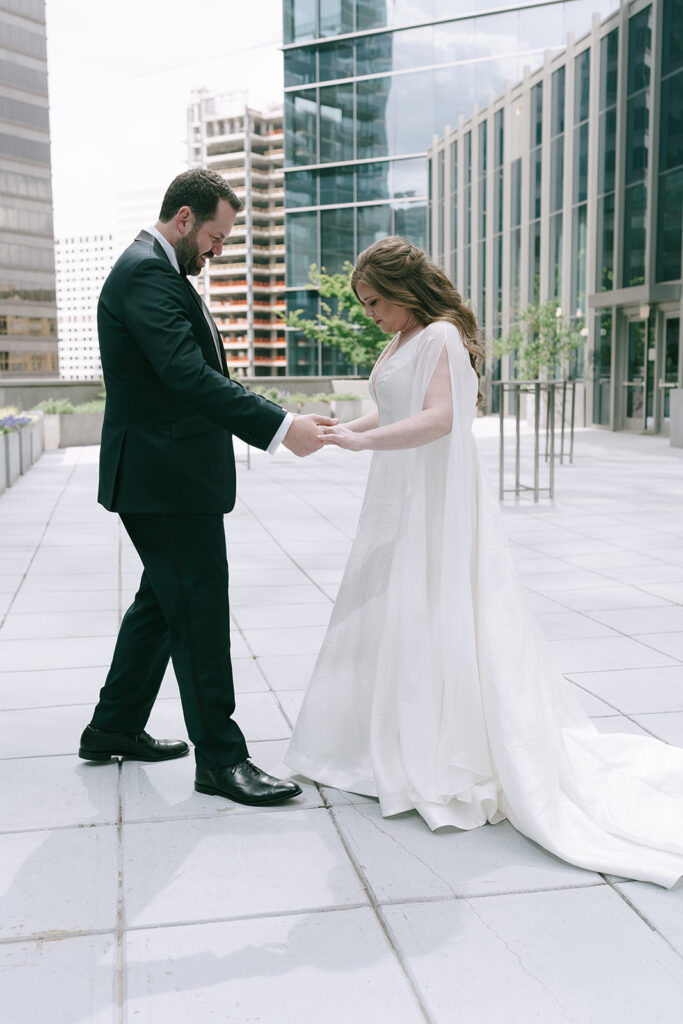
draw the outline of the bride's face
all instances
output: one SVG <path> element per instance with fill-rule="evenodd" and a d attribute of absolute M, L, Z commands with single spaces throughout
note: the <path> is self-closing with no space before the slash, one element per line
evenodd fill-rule
<path fill-rule="evenodd" d="M 404 307 L 396 305 L 383 298 L 369 286 L 359 283 L 356 290 L 358 297 L 364 308 L 366 316 L 373 319 L 385 333 L 392 334 L 415 327 L 416 323 L 414 315 Z"/>

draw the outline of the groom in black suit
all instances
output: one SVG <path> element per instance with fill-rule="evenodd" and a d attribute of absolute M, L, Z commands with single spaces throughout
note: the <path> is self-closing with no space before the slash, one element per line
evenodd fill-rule
<path fill-rule="evenodd" d="M 100 459 L 99 503 L 118 513 L 144 567 L 138 591 L 121 624 L 112 663 L 91 722 L 81 737 L 79 755 L 98 762 L 117 756 L 153 761 L 181 756 L 190 750 L 184 741 L 156 741 L 144 731 L 170 657 L 178 682 L 188 734 L 196 749 L 195 789 L 250 804 L 268 804 L 300 794 L 297 783 L 268 776 L 249 760 L 245 739 L 233 717 L 235 702 L 230 655 L 228 577 L 223 517 L 235 503 L 235 470 L 232 435 L 271 453 L 281 443 L 301 457 L 321 448 L 318 426 L 335 422 L 321 416 L 294 416 L 230 379 L 220 335 L 208 311 L 188 277 L 199 274 L 208 259 L 220 254 L 242 204 L 227 182 L 213 171 L 195 169 L 177 176 L 166 191 L 157 225 L 141 232 L 116 263 L 103 286 L 98 307 L 98 327 L 106 400 Z"/>

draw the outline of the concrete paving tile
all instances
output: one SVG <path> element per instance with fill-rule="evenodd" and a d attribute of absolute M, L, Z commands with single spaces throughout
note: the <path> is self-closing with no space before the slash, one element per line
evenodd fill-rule
<path fill-rule="evenodd" d="M 0 630 L 0 640 L 19 639 L 39 640 L 45 638 L 55 638 L 107 636 L 117 635 L 119 624 L 118 610 L 101 610 L 59 611 L 22 613 L 13 608 Z"/>
<path fill-rule="evenodd" d="M 683 604 L 683 580 L 678 582 L 660 583 L 643 583 L 641 588 L 656 597 L 669 602 Z"/>
<path fill-rule="evenodd" d="M 228 1020 L 232 1013 L 265 1024 L 301 1024 L 317 1021 L 327 1024 L 346 1024 L 350 1021 L 389 1021 L 393 1024 L 423 1024 L 424 1016 L 374 914 L 368 909 L 359 909 L 128 932 L 126 942 L 128 1017 L 144 1024 L 184 1024 L 189 1020 Z"/>
<path fill-rule="evenodd" d="M 0 564 L 0 594 L 8 594 L 13 595 L 21 585 L 24 577 L 21 573 L 2 573 L 2 567 Z"/>
<path fill-rule="evenodd" d="M 683 630 L 683 607 L 672 605 L 662 605 L 652 608 L 609 610 L 594 610 L 587 613 L 589 617 L 627 635 L 642 635 L 650 633 L 656 633 L 675 632 Z"/>
<path fill-rule="evenodd" d="M 569 677 L 597 696 L 626 714 L 654 711 L 683 711 L 683 674 L 678 666 L 664 668 L 646 669 L 626 669 L 622 670 L 573 674 Z"/>
<path fill-rule="evenodd" d="M 42 1021 L 51 1024 L 116 1024 L 118 1019 L 117 996 L 116 941 L 113 935 L 90 935 L 79 937 L 0 944 L 0 972 L 3 978 L 3 1013 L 6 1024 L 37 1024 Z"/>
<path fill-rule="evenodd" d="M 306 584 L 310 582 L 302 570 L 294 566 L 290 568 L 273 570 L 250 565 L 248 560 L 236 558 L 228 553 L 230 588 L 246 586 L 261 586 L 271 588 L 288 587 Z"/>
<path fill-rule="evenodd" d="M 94 547 L 82 548 L 40 548 L 36 554 L 31 568 L 37 573 L 44 574 L 70 574 L 74 572 L 86 575 L 91 574 L 112 573 L 118 571 L 118 546 L 114 544 Z"/>
<path fill-rule="evenodd" d="M 650 668 L 674 664 L 674 659 L 628 637 L 612 637 L 550 641 L 550 645 L 562 671 L 568 674 L 597 671 L 603 669 L 635 668 L 639 667 Z"/>
<path fill-rule="evenodd" d="M 605 578 L 606 585 L 568 590 L 554 593 L 554 599 L 570 609 L 588 612 L 592 610 L 607 609 L 642 608 L 652 607 L 666 604 L 667 600 L 633 587 L 623 586 L 610 586 L 610 581 Z"/>
<path fill-rule="evenodd" d="M 668 743 L 683 747 L 683 711 L 660 713 L 648 713 L 633 716 L 634 721 L 651 733 Z"/>
<path fill-rule="evenodd" d="M 268 683 L 259 668 L 257 660 L 251 657 L 232 657 L 233 679 L 236 693 L 266 692 L 269 688 Z"/>
<path fill-rule="evenodd" d="M 325 798 L 326 803 L 332 807 L 356 804 L 370 804 L 378 806 L 378 801 L 374 798 L 335 789 L 331 787 L 321 786 L 320 788 Z"/>
<path fill-rule="evenodd" d="M 568 610 L 564 605 L 546 595 L 540 594 L 534 591 L 528 590 L 527 596 L 530 606 L 537 615 L 542 614 L 559 614 L 564 613 Z"/>
<path fill-rule="evenodd" d="M 106 667 L 89 667 L 73 669 L 47 669 L 31 671 L 0 672 L 0 710 L 75 704 L 95 704 L 106 674 Z"/>
<path fill-rule="evenodd" d="M 332 602 L 326 603 L 298 604 L 278 606 L 269 606 L 260 608 L 251 606 L 237 608 L 233 610 L 234 618 L 243 630 L 285 628 L 290 629 L 305 628 L 313 626 L 327 626 L 332 608 Z"/>
<path fill-rule="evenodd" d="M 22 594 L 45 592 L 78 591 L 80 592 L 93 590 L 116 591 L 119 587 L 119 575 L 117 571 L 92 573 L 75 572 L 53 573 L 46 574 L 37 572 L 32 569 L 25 578 L 22 587 Z"/>
<path fill-rule="evenodd" d="M 636 633 L 634 638 L 651 647 L 680 661 L 683 661 L 683 631 L 671 632 L 649 633 L 641 636 Z"/>
<path fill-rule="evenodd" d="M 316 908 L 364 904 L 368 902 L 326 810 L 298 810 L 292 807 L 287 814 L 280 811 L 219 817 L 125 825 L 123 830 L 125 919 L 128 927 L 302 911 Z"/>
<path fill-rule="evenodd" d="M 118 769 L 114 762 L 95 768 L 72 756 L 30 757 L 4 761 L 0 775 L 0 832 L 108 823 L 115 824 L 117 819 Z"/>
<path fill-rule="evenodd" d="M 616 636 L 615 632 L 609 627 L 594 621 L 581 613 L 570 611 L 566 611 L 558 613 L 542 613 L 537 615 L 537 619 L 545 637 L 549 640 L 582 639 L 606 636 Z"/>
<path fill-rule="evenodd" d="M 94 704 L 77 705 L 33 708 L 26 710 L 8 710 L 0 712 L 0 759 L 48 756 L 59 754 L 77 755 L 80 735 L 91 719 Z"/>
<path fill-rule="evenodd" d="M 389 907 L 382 912 L 419 988 L 433 1024 L 452 1024 L 457 1006 L 457 1018 L 471 1024 L 490 1024 L 494 1021 L 517 1024 L 530 1022 L 588 1024 L 640 1024 L 644 1021 L 672 1022 L 680 1017 L 680 994 L 683 984 L 683 961 L 627 907 L 611 889 L 605 887 L 502 896 L 497 898 Z"/>
<path fill-rule="evenodd" d="M 323 806 L 323 801 L 315 785 L 308 781 L 301 780 L 303 794 L 292 801 L 268 808 L 242 805 L 224 798 L 197 793 L 194 789 L 194 764 L 185 757 L 160 764 L 149 764 L 131 761 L 123 762 L 121 778 L 123 806 L 123 821 L 128 822 L 189 818 L 193 816 L 251 814 Z M 291 777 L 292 773 L 282 759 L 288 740 L 249 742 L 250 755 L 254 763 L 267 772 L 281 778 Z"/>
<path fill-rule="evenodd" d="M 235 720 L 238 722 L 248 741 L 285 739 L 289 734 L 290 730 L 273 694 L 269 692 L 248 692 L 239 694 L 236 704 Z M 158 738 L 167 738 L 188 739 L 182 711 L 182 705 L 179 697 L 158 700 L 153 707 L 147 727 L 148 731 Z"/>
<path fill-rule="evenodd" d="M 551 855 L 515 830 L 507 821 L 470 830 L 442 829 L 433 834 L 416 811 L 384 819 L 378 804 L 338 806 L 332 812 L 376 898 L 380 903 L 401 900 L 492 894 L 598 884 L 603 884 L 599 875 L 570 865 Z"/>
<path fill-rule="evenodd" d="M 75 612 L 104 611 L 109 610 L 118 611 L 120 599 L 118 589 L 107 590 L 91 589 L 81 591 L 27 592 L 22 589 L 15 598 L 12 610 L 16 614 L 39 613 L 53 613 L 57 608 L 61 612 Z"/>
<path fill-rule="evenodd" d="M 258 657 L 309 654 L 316 654 L 319 650 L 326 631 L 325 626 L 312 626 L 265 629 L 244 629 L 244 636 L 252 652 Z"/>
<path fill-rule="evenodd" d="M 278 699 L 287 718 L 293 726 L 298 717 L 306 691 L 302 690 L 283 690 L 278 692 Z"/>
<path fill-rule="evenodd" d="M 606 716 L 596 717 L 592 719 L 593 724 L 599 732 L 610 733 L 626 733 L 636 735 L 648 735 L 647 730 L 643 728 L 636 722 L 621 715 L 615 716 Z"/>
<path fill-rule="evenodd" d="M 592 553 L 588 554 L 578 554 L 565 556 L 566 561 L 578 568 L 597 570 L 611 578 L 618 579 L 623 578 L 625 582 L 629 582 L 629 573 L 630 567 L 637 567 L 646 568 L 650 566 L 655 567 L 661 565 L 647 554 L 639 552 L 620 550 L 599 554 Z"/>
<path fill-rule="evenodd" d="M 268 657 L 258 657 L 258 664 L 265 674 L 272 689 L 276 691 L 289 690 L 302 690 L 306 688 L 311 678 L 317 655 L 312 653 L 304 655 L 287 655 Z"/>
<path fill-rule="evenodd" d="M 42 639 L 38 642 L 26 639 L 8 640 L 0 639 L 0 663 L 4 671 L 25 670 L 52 668 L 73 668 L 110 665 L 116 637 L 112 636 L 55 638 Z"/>
<path fill-rule="evenodd" d="M 8 833 L 2 837 L 3 854 L 0 864 L 0 938 L 14 940 L 51 935 L 56 938 L 77 931 L 109 931 L 115 927 L 117 910 L 117 850 L 116 827 L 101 825 L 96 827 Z"/>
<path fill-rule="evenodd" d="M 615 713 L 615 708 L 596 697 L 591 693 L 584 690 L 578 685 L 572 684 L 576 695 L 581 703 L 585 713 L 591 717 L 613 716 Z"/>
<path fill-rule="evenodd" d="M 617 887 L 635 907 L 639 910 L 654 929 L 661 935 L 683 956 L 683 883 L 680 879 L 674 887 L 668 890 L 656 885 L 642 882 L 625 881 L 617 883 Z"/>
<path fill-rule="evenodd" d="M 241 607 L 254 606 L 259 607 L 271 605 L 276 605 L 284 607 L 293 604 L 300 604 L 321 603 L 329 606 L 329 599 L 312 582 L 304 585 L 271 587 L 267 585 L 255 586 L 230 586 L 230 599 L 231 607 L 235 609 Z"/>
<path fill-rule="evenodd" d="M 647 583 L 674 582 L 680 581 L 683 575 L 680 565 L 665 564 L 651 560 L 647 565 L 608 569 L 602 571 L 611 578 L 629 584 L 641 585 Z"/>

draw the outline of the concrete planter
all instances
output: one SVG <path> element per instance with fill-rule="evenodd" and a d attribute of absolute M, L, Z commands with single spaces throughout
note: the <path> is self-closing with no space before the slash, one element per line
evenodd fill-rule
<path fill-rule="evenodd" d="M 683 388 L 673 388 L 670 392 L 670 446 L 678 448 L 683 448 Z"/>
<path fill-rule="evenodd" d="M 72 446 L 95 445 L 100 444 L 104 416 L 104 412 L 99 413 L 85 413 L 59 414 L 59 431 L 60 435 L 59 446 L 63 448 Z"/>
<path fill-rule="evenodd" d="M 43 425 L 44 451 L 54 450 L 60 447 L 60 414 L 44 414 Z"/>
<path fill-rule="evenodd" d="M 2 494 L 8 485 L 8 462 L 7 445 L 5 439 L 6 435 L 0 433 L 0 494 Z"/>
<path fill-rule="evenodd" d="M 326 402 L 306 402 L 301 409 L 301 414 L 316 414 L 324 416 L 331 416 L 330 403 Z"/>
<path fill-rule="evenodd" d="M 349 422 L 360 417 L 361 413 L 361 400 L 360 399 L 347 399 L 335 400 L 333 404 L 333 415 L 342 423 Z"/>
<path fill-rule="evenodd" d="M 32 464 L 32 437 L 30 424 L 22 427 L 17 431 L 19 439 L 20 453 L 20 466 L 21 474 L 27 473 Z"/>
<path fill-rule="evenodd" d="M 32 421 L 31 425 L 27 428 L 31 434 L 31 453 L 32 463 L 35 463 L 41 456 L 44 450 L 44 432 L 42 420 L 42 416 Z"/>
<path fill-rule="evenodd" d="M 21 473 L 21 448 L 19 434 L 17 430 L 13 430 L 3 435 L 5 445 L 6 459 L 6 483 L 8 487 L 13 485 L 19 477 Z"/>

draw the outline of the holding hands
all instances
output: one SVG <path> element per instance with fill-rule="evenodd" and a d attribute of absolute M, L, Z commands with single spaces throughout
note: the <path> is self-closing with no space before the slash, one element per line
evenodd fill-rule
<path fill-rule="evenodd" d="M 295 415 L 282 443 L 286 448 L 296 455 L 302 457 L 309 455 L 323 447 L 320 439 L 320 428 L 326 426 L 331 428 L 339 421 L 335 419 L 314 414 Z"/>
<path fill-rule="evenodd" d="M 341 448 L 351 451 L 361 451 L 368 447 L 366 439 L 363 432 L 357 432 L 341 424 L 323 426 L 320 430 L 318 435 L 322 446 L 336 445 Z"/>

